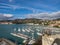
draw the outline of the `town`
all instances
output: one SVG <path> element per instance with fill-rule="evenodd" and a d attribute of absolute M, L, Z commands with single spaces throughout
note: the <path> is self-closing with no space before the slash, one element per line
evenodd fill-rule
<path fill-rule="evenodd" d="M 30 18 L 31 19 L 25 18 L 27 19 L 21 19 L 9 20 L 2 20 L 1 19 L 0 24 L 22 24 L 35 25 L 44 25 L 42 26 L 46 25 L 44 26 L 50 26 L 59 28 L 60 26 L 60 20 L 59 19 L 49 20 L 44 20 L 40 19 Z"/>

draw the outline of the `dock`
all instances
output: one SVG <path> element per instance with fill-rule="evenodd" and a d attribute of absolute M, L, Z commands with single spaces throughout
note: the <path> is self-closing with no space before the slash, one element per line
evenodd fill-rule
<path fill-rule="evenodd" d="M 19 33 L 11 33 L 11 35 L 22 38 L 22 39 L 26 39 L 31 38 L 29 36 Z"/>
<path fill-rule="evenodd" d="M 60 34 L 55 34 L 57 35 L 53 35 L 47 36 L 48 35 L 42 36 L 42 45 L 55 45 L 56 44 L 56 45 L 60 45 L 60 38 Z M 56 39 L 58 39 L 59 39 L 59 41 L 57 40 L 57 43 L 56 42 Z M 55 43 L 54 43 L 54 42 L 55 42 Z M 58 43 L 59 43 L 59 44 L 58 44 Z"/>
<path fill-rule="evenodd" d="M 0 38 L 0 45 L 17 45 L 15 43 L 9 40 L 4 38 Z"/>

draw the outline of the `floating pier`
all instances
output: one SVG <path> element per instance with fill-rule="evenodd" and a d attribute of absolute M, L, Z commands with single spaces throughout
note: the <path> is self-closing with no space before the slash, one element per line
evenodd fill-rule
<path fill-rule="evenodd" d="M 28 36 L 20 33 L 11 33 L 11 35 L 19 37 L 23 39 L 27 39 L 31 37 Z"/>
<path fill-rule="evenodd" d="M 4 38 L 0 38 L 0 45 L 16 45 L 16 44 L 9 40 Z"/>

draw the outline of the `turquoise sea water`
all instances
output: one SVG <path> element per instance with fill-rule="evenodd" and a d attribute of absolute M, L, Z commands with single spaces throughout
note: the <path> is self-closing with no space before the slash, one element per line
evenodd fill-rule
<path fill-rule="evenodd" d="M 32 25 L 20 24 L 7 24 L 9 25 L 4 24 L 0 24 L 0 38 L 6 38 L 14 42 L 18 42 L 16 43 L 19 45 L 20 43 L 21 45 L 24 39 L 16 37 L 10 34 L 11 33 L 15 32 L 14 31 L 14 28 L 16 28 L 16 32 L 18 33 L 18 28 L 20 28 L 21 30 L 22 31 L 22 29 L 27 29 L 30 28 L 32 28 L 30 29 L 34 31 L 34 38 L 37 39 L 38 37 L 37 33 L 36 35 L 38 29 L 39 30 L 40 30 L 41 33 L 41 29 L 42 31 L 44 26 L 38 25 Z M 29 33 L 27 32 L 20 32 L 27 35 L 31 37 L 32 35 L 31 34 L 32 32 Z"/>
<path fill-rule="evenodd" d="M 42 27 L 40 26 L 29 25 L 23 24 L 10 24 L 8 25 L 4 24 L 0 24 L 0 38 L 6 38 L 14 42 L 18 42 L 16 43 L 21 44 L 23 41 L 23 39 L 16 37 L 11 35 L 10 33 L 14 32 L 14 28 L 16 28 L 16 32 L 18 33 L 17 29 L 18 30 L 19 27 L 22 31 L 23 28 L 26 29 L 30 27 L 32 27 L 30 28 L 36 32 L 34 32 L 35 40 L 37 36 L 36 31 L 36 26 L 37 28 L 41 28 L 42 31 Z M 31 33 L 33 32 L 31 32 L 28 34 L 28 32 L 26 32 L 22 33 L 30 36 L 31 38 Z M 41 29 L 39 29 L 39 30 L 40 30 Z"/>

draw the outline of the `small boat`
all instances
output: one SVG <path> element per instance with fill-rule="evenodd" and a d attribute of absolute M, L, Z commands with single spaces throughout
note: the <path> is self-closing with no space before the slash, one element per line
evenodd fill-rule
<path fill-rule="evenodd" d="M 14 33 L 9 33 L 12 35 L 18 37 L 25 39 L 30 38 L 29 36 L 25 35 L 20 33 L 16 33 L 16 28 L 14 28 Z M 19 27 L 18 30 L 20 32 L 21 31 Z M 24 28 L 22 31 L 25 32 Z"/>
<path fill-rule="evenodd" d="M 41 33 L 37 33 L 37 35 L 41 35 L 40 36 L 44 34 Z"/>
<path fill-rule="evenodd" d="M 30 32 L 30 30 L 26 29 L 24 29 L 28 32 Z"/>
<path fill-rule="evenodd" d="M 28 45 L 31 45 L 35 43 L 35 39 L 34 41 L 33 39 L 29 41 Z"/>
<path fill-rule="evenodd" d="M 26 43 L 27 41 L 28 40 L 24 40 L 23 43 Z"/>
<path fill-rule="evenodd" d="M 23 39 L 31 38 L 29 36 L 19 33 L 15 34 L 17 33 L 11 33 L 11 35 L 22 38 Z"/>
<path fill-rule="evenodd" d="M 28 38 L 24 40 L 23 43 L 25 43 L 29 42 L 30 38 Z"/>
<path fill-rule="evenodd" d="M 23 41 L 23 43 L 26 43 L 26 41 L 28 45 L 32 45 L 34 42 L 35 44 L 34 33 L 32 33 L 32 38 L 29 38 Z"/>
<path fill-rule="evenodd" d="M 32 39 L 34 39 L 34 33 L 32 33 Z"/>
<path fill-rule="evenodd" d="M 14 28 L 14 33 L 16 33 L 16 28 Z"/>
<path fill-rule="evenodd" d="M 21 31 L 19 27 L 18 30 L 19 33 Z"/>
<path fill-rule="evenodd" d="M 34 32 L 32 29 L 31 32 Z"/>
<path fill-rule="evenodd" d="M 35 29 L 39 32 L 41 30 L 37 29 Z"/>
<path fill-rule="evenodd" d="M 26 32 L 24 31 L 26 30 L 22 29 L 23 32 Z"/>

